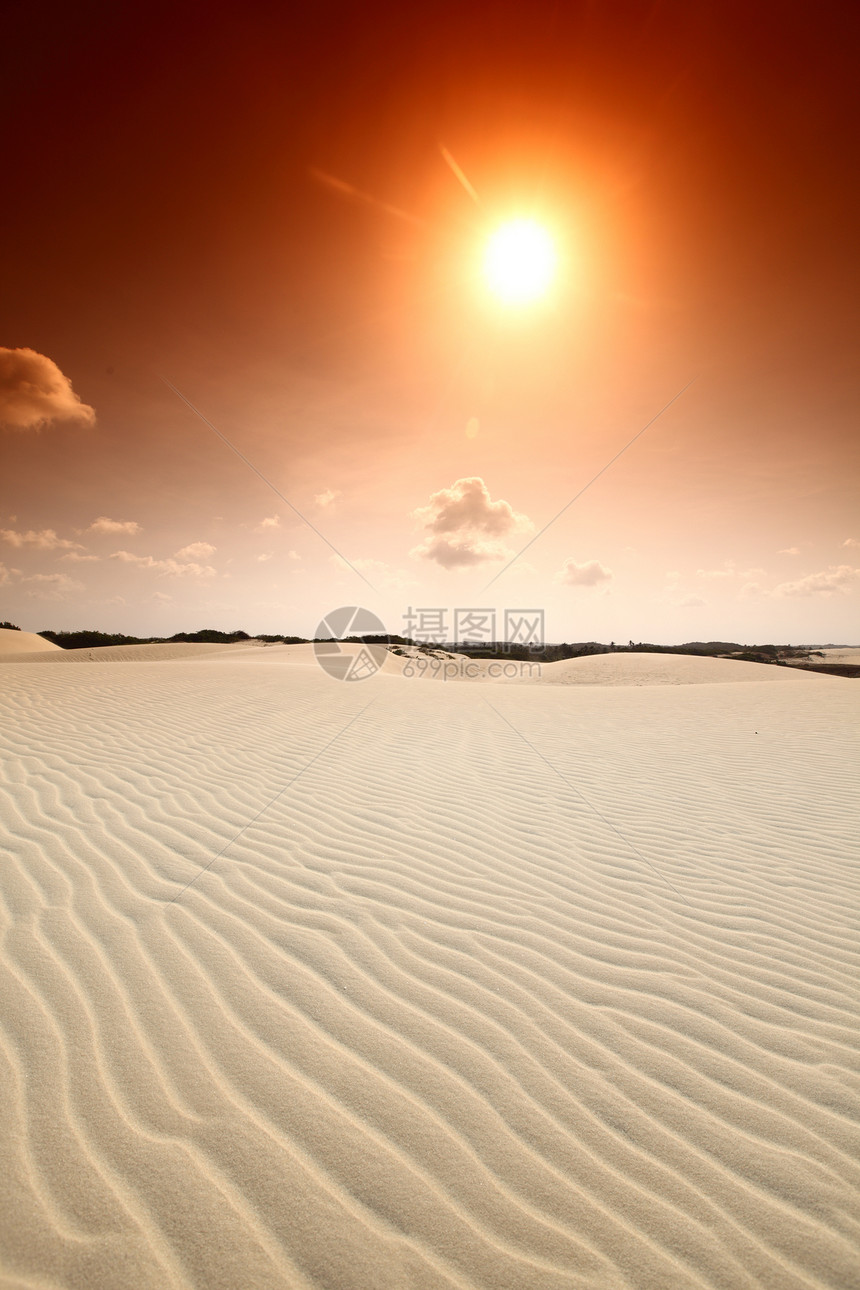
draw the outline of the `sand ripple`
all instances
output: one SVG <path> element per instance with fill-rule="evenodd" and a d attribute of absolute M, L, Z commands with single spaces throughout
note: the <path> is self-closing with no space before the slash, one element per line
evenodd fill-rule
<path fill-rule="evenodd" d="M 0 1078 L 7 1093 L 0 1145 L 0 1220 L 5 1287 L 124 1287 L 554 1290 L 847 1287 L 856 1284 L 860 1230 L 856 738 L 860 687 L 834 678 L 798 677 L 790 683 L 608 686 L 417 685 L 392 674 L 352 687 L 251 652 L 200 659 L 63 667 L 21 662 L 2 667 Z"/>

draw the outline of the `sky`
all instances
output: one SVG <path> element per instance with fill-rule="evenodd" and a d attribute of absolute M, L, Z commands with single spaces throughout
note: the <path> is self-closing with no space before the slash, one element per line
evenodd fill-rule
<path fill-rule="evenodd" d="M 314 5 L 80 2 L 7 6 L 0 64 L 5 130 L 0 326 L 0 618 L 34 631 L 91 629 L 147 636 L 206 628 L 310 636 L 336 606 L 362 605 L 402 635 L 433 609 L 451 640 L 456 610 L 493 612 L 541 610 L 546 641 L 860 643 L 860 437 L 858 431 L 858 156 L 856 86 L 860 9 L 850 5 L 683 0 Z M 518 219 L 544 231 L 555 261 L 546 291 L 525 303 L 502 296 L 486 270 L 490 239 Z"/>

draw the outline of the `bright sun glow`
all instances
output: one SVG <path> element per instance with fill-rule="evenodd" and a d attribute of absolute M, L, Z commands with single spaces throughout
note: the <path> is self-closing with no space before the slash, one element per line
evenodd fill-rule
<path fill-rule="evenodd" d="M 556 255 L 554 245 L 546 229 L 530 219 L 518 219 L 505 224 L 494 233 L 488 243 L 485 261 L 485 274 L 490 287 L 504 302 L 516 304 L 528 302 L 544 294 L 548 288 L 556 271 Z"/>

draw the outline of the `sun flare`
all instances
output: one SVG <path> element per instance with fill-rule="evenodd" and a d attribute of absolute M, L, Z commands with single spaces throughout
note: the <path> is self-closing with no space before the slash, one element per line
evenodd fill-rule
<path fill-rule="evenodd" d="M 517 219 L 504 224 L 493 233 L 487 245 L 484 267 L 486 279 L 492 291 L 506 303 L 516 304 L 527 303 L 545 294 L 555 274 L 557 262 L 555 247 L 547 230 L 533 220 Z"/>

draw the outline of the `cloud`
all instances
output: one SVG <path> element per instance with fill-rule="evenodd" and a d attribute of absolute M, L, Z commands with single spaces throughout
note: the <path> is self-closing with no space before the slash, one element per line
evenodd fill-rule
<path fill-rule="evenodd" d="M 493 501 L 486 485 L 480 477 L 458 479 L 453 485 L 432 495 L 427 506 L 417 509 L 412 516 L 424 526 L 425 536 L 424 542 L 411 552 L 412 556 L 431 559 L 445 568 L 465 567 L 488 561 L 505 559 L 511 554 L 502 540 L 515 533 L 529 530 L 534 526 L 527 516 L 518 513 L 504 500 Z"/>
<path fill-rule="evenodd" d="M 64 421 L 92 425 L 96 419 L 94 409 L 83 403 L 73 390 L 69 380 L 52 360 L 29 348 L 0 348 L 0 423 L 21 430 L 37 430 L 54 421 Z"/>
<path fill-rule="evenodd" d="M 742 570 L 737 568 L 734 561 L 728 560 L 719 569 L 706 570 L 701 568 L 697 570 L 697 576 L 712 579 L 719 579 L 737 577 L 748 579 L 763 574 L 764 570 L 760 568 L 753 568 Z"/>
<path fill-rule="evenodd" d="M 28 592 L 29 596 L 45 599 L 64 599 L 73 592 L 84 590 L 84 585 L 64 574 L 56 573 L 52 574 L 36 574 L 23 578 L 22 583 L 35 584 L 35 588 Z"/>
<path fill-rule="evenodd" d="M 11 582 L 11 572 L 4 563 L 0 562 L 0 586 L 6 585 Z"/>
<path fill-rule="evenodd" d="M 76 551 L 69 551 L 59 559 L 62 561 L 75 562 L 98 562 L 100 557 L 93 554 L 83 554 Z"/>
<path fill-rule="evenodd" d="M 295 550 L 291 549 L 288 553 L 288 559 L 292 561 L 301 561 L 301 556 Z"/>
<path fill-rule="evenodd" d="M 19 532 L 3 528 L 0 532 L 0 538 L 14 547 L 32 546 L 44 550 L 66 549 L 71 550 L 84 550 L 81 544 L 59 537 L 53 529 L 47 529 L 36 531 Z"/>
<path fill-rule="evenodd" d="M 788 548 L 781 549 L 776 553 L 780 554 L 791 555 L 800 555 L 800 548 L 796 547 L 790 547 Z"/>
<path fill-rule="evenodd" d="M 697 576 L 706 578 L 715 579 L 727 578 L 734 576 L 735 572 L 734 565 L 730 562 L 726 562 L 722 567 L 717 569 L 707 570 L 701 568 L 697 570 Z"/>
<path fill-rule="evenodd" d="M 216 548 L 211 544 L 204 542 L 197 542 L 188 545 L 175 553 L 175 558 L 179 560 L 194 560 L 207 559 L 216 553 Z"/>
<path fill-rule="evenodd" d="M 268 552 L 257 555 L 256 560 L 261 563 L 267 562 L 273 558 L 273 552 Z"/>
<path fill-rule="evenodd" d="M 703 598 L 693 594 L 688 594 L 677 602 L 677 607 L 682 608 L 704 607 L 707 603 Z"/>
<path fill-rule="evenodd" d="M 562 570 L 555 575 L 555 581 L 564 585 L 575 586 L 595 586 L 612 579 L 613 573 L 599 562 L 594 560 L 579 564 L 570 556 L 564 563 Z"/>
<path fill-rule="evenodd" d="M 106 534 L 125 534 L 133 537 L 143 531 L 141 527 L 136 521 L 118 521 L 105 516 L 99 516 L 89 527 L 88 532 L 94 532 Z"/>
<path fill-rule="evenodd" d="M 213 567 L 201 565 L 195 562 L 180 562 L 173 558 L 159 560 L 151 556 L 141 556 L 122 550 L 112 554 L 110 558 L 118 560 L 124 563 L 134 564 L 141 568 L 151 569 L 162 576 L 180 577 L 184 576 L 199 577 L 215 577 L 216 571 Z"/>
<path fill-rule="evenodd" d="M 262 532 L 280 527 L 280 517 L 276 514 L 269 517 L 265 517 L 256 527 L 255 531 Z"/>
<path fill-rule="evenodd" d="M 860 547 L 860 540 L 850 537 L 849 536 L 842 544 L 843 547 L 850 548 L 855 548 Z"/>
<path fill-rule="evenodd" d="M 860 578 L 860 569 L 845 565 L 832 566 L 827 570 L 811 574 L 797 581 L 783 583 L 774 588 L 773 595 L 781 597 L 806 597 L 820 595 L 827 596 L 847 592 L 850 584 Z"/>
<path fill-rule="evenodd" d="M 314 501 L 316 505 L 322 508 L 328 507 L 341 494 L 335 490 L 327 489 L 321 493 L 314 496 Z"/>

